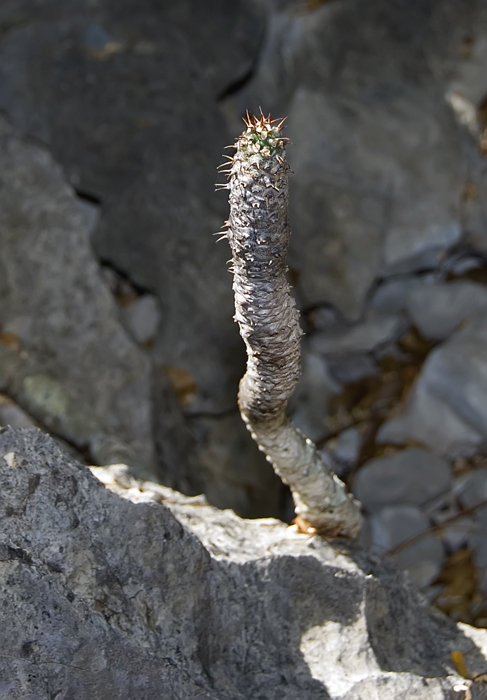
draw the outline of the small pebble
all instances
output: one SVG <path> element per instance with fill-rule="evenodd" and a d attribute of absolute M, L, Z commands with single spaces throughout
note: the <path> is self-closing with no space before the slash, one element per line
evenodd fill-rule
<path fill-rule="evenodd" d="M 342 432 L 335 438 L 326 444 L 326 450 L 330 452 L 334 458 L 335 462 L 334 466 L 334 470 L 341 479 L 356 466 L 360 450 L 362 438 L 359 430 L 354 427 Z"/>
<path fill-rule="evenodd" d="M 372 355 L 368 353 L 355 353 L 351 354 L 340 355 L 327 358 L 330 373 L 335 380 L 342 384 L 352 383 L 366 377 L 378 374 L 378 367 Z"/>
<path fill-rule="evenodd" d="M 470 322 L 479 316 L 484 317 L 487 310 L 487 290 L 484 285 L 463 281 L 434 284 L 430 282 L 412 288 L 407 296 L 406 308 L 411 320 L 423 337 L 438 340 L 446 339 L 458 328 Z"/>
<path fill-rule="evenodd" d="M 85 224 L 85 229 L 88 239 L 92 237 L 99 222 L 101 209 L 100 206 L 81 198 L 78 201 Z"/>
<path fill-rule="evenodd" d="M 399 505 L 384 508 L 370 518 L 372 550 L 383 553 L 393 549 L 409 538 L 426 531 L 430 526 L 429 521 L 421 512 L 419 508 L 413 505 Z M 408 571 L 413 582 L 420 588 L 427 586 L 437 577 L 441 570 L 444 559 L 444 548 L 441 542 L 432 534 L 426 534 L 392 556 L 398 567 Z"/>
<path fill-rule="evenodd" d="M 126 325 L 136 341 L 142 344 L 147 344 L 154 340 L 160 321 L 160 312 L 158 303 L 155 296 L 148 294 L 144 294 L 136 299 L 131 303 L 121 308 L 122 317 Z"/>
<path fill-rule="evenodd" d="M 468 545 L 471 534 L 475 529 L 475 523 L 473 518 L 466 517 L 457 520 L 446 526 L 440 531 L 439 535 L 450 552 L 454 552 Z"/>
<path fill-rule="evenodd" d="M 466 508 L 474 507 L 482 501 L 487 500 L 487 468 L 483 467 L 477 469 L 471 473 L 465 481 L 462 489 L 459 495 L 459 499 L 462 505 Z"/>
<path fill-rule="evenodd" d="M 471 530 L 468 537 L 468 543 L 474 552 L 474 560 L 477 567 L 478 575 L 478 587 L 485 595 L 487 591 L 487 507 L 484 506 L 476 511 L 474 515 L 474 526 Z"/>
<path fill-rule="evenodd" d="M 328 433 L 326 421 L 330 396 L 339 392 L 342 388 L 330 375 L 326 359 L 322 356 L 312 352 L 305 345 L 302 356 L 302 372 L 298 386 L 290 406 L 290 410 L 295 424 L 305 435 L 318 442 L 324 439 Z"/>
<path fill-rule="evenodd" d="M 388 505 L 401 504 L 412 504 L 421 505 L 438 496 L 451 487 L 451 469 L 449 464 L 444 460 L 424 450 L 412 448 L 401 451 L 392 456 L 374 459 L 365 464 L 360 470 L 353 485 L 353 492 L 369 512 L 374 512 Z"/>
<path fill-rule="evenodd" d="M 8 425 L 15 429 L 30 427 L 35 427 L 36 425 L 33 419 L 15 403 L 5 396 L 0 394 L 0 427 L 4 427 Z"/>

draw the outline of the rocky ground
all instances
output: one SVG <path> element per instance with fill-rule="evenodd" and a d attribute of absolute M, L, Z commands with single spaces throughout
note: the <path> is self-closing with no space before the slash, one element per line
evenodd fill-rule
<path fill-rule="evenodd" d="M 244 351 L 232 317 L 231 276 L 226 272 L 227 248 L 211 237 L 226 217 L 225 196 L 212 190 L 222 153 L 239 133 L 245 108 L 288 117 L 292 239 L 290 272 L 305 331 L 302 380 L 291 410 L 297 423 L 321 448 L 334 452 L 340 472 L 363 503 L 368 518 L 362 543 L 378 554 L 389 552 L 431 599 L 454 618 L 487 627 L 487 325 L 487 8 L 481 0 L 417 0 L 410 2 L 343 0 L 253 0 L 163 3 L 104 0 L 3 0 L 0 9 L 0 246 L 0 425 L 40 425 L 85 464 L 128 463 L 133 473 L 192 494 L 204 492 L 211 503 L 250 517 L 273 516 L 292 519 L 289 496 L 247 435 L 235 407 L 236 388 L 244 367 Z"/>

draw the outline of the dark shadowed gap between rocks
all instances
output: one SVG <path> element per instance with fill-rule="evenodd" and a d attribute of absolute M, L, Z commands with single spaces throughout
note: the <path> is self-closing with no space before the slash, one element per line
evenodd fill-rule
<path fill-rule="evenodd" d="M 101 197 L 93 193 L 74 187 L 73 188 L 78 198 L 89 203 L 97 206 L 101 206 L 102 202 Z"/>
<path fill-rule="evenodd" d="M 235 95 L 247 85 L 251 81 L 255 74 L 257 61 L 255 61 L 248 70 L 242 76 L 231 83 L 225 88 L 217 95 L 217 101 L 220 102 Z"/>

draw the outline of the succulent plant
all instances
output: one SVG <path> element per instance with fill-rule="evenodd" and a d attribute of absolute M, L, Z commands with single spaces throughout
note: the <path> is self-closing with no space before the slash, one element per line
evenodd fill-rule
<path fill-rule="evenodd" d="M 308 439 L 293 425 L 286 412 L 287 404 L 297 384 L 300 372 L 300 348 L 301 332 L 298 312 L 286 277 L 287 267 L 286 260 L 290 235 L 288 216 L 288 166 L 285 153 L 287 139 L 282 136 L 283 121 L 272 120 L 261 113 L 259 118 L 246 115 L 246 129 L 235 143 L 236 153 L 228 159 L 228 183 L 221 186 L 229 189 L 230 214 L 222 237 L 228 239 L 232 253 L 233 288 L 235 299 L 235 317 L 247 350 L 247 370 L 240 383 L 238 401 L 242 417 L 253 438 L 283 481 L 290 486 L 300 523 L 328 536 L 342 535 L 353 539 L 359 535 L 361 520 L 359 505 L 346 490 L 345 486 L 330 469 L 312 441 Z"/>

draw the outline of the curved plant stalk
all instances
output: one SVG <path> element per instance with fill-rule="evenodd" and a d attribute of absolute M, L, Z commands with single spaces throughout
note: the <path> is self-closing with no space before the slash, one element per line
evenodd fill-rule
<path fill-rule="evenodd" d="M 240 383 L 238 402 L 242 417 L 254 439 L 283 481 L 290 486 L 300 521 L 328 536 L 342 535 L 354 539 L 359 535 L 361 520 L 359 505 L 346 490 L 345 486 L 325 463 L 313 442 L 302 435 L 287 417 L 286 406 L 296 386 L 300 372 L 300 337 L 299 314 L 291 295 L 286 276 L 287 268 L 286 261 L 290 232 L 288 221 L 288 166 L 285 156 L 285 139 L 281 134 L 282 124 L 262 115 L 259 119 L 247 116 L 246 129 L 236 142 L 236 154 L 228 160 L 230 216 L 223 237 L 228 238 L 232 252 L 236 320 L 247 349 L 247 371 Z"/>

